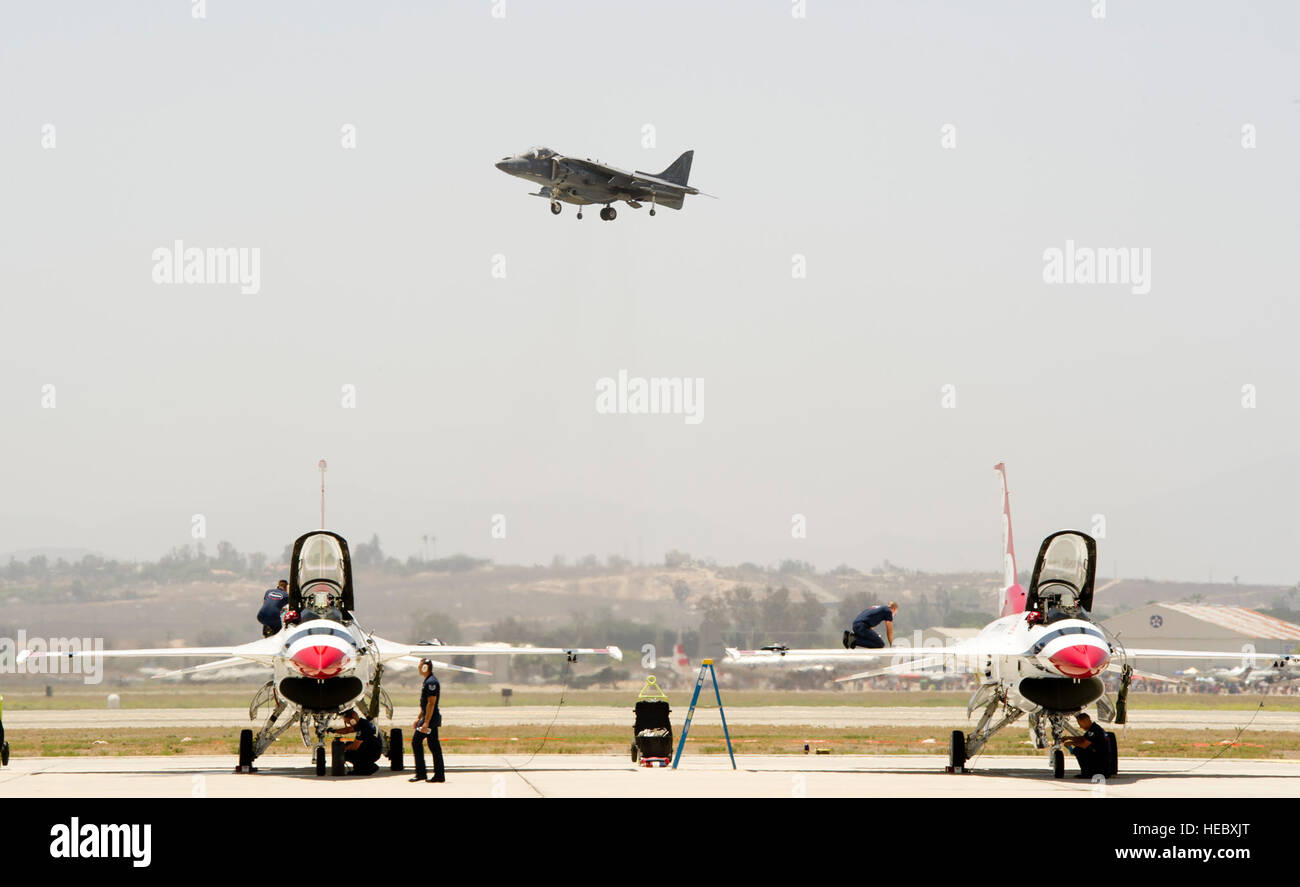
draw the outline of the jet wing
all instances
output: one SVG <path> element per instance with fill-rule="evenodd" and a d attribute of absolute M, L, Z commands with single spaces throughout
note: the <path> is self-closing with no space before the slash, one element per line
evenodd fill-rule
<path fill-rule="evenodd" d="M 1241 650 L 1228 652 L 1224 651 L 1174 650 L 1135 648 L 1119 648 L 1115 652 L 1123 657 L 1132 658 L 1177 659 L 1216 659 L 1241 661 L 1251 659 L 1258 661 L 1281 662 L 1300 662 L 1300 654 L 1275 654 L 1258 652 L 1250 653 Z"/>
<path fill-rule="evenodd" d="M 283 642 L 276 635 L 245 644 L 232 646 L 147 648 L 142 649 L 59 651 L 54 652 L 25 650 L 18 653 L 16 661 L 20 665 L 30 658 L 50 659 L 59 658 L 136 658 L 140 659 L 163 658 L 200 658 L 229 659 L 226 666 L 242 661 L 271 665 Z"/>
<path fill-rule="evenodd" d="M 405 657 L 428 658 L 442 658 L 463 655 L 562 655 L 573 658 L 579 655 L 606 655 L 618 661 L 622 659 L 622 650 L 615 646 L 600 648 L 587 648 L 535 647 L 494 643 L 465 645 L 423 644 L 409 645 L 374 637 L 381 661 L 388 661 Z"/>

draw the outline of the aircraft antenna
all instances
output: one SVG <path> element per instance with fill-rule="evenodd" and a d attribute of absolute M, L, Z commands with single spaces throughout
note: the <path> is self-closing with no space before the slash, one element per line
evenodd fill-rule
<path fill-rule="evenodd" d="M 321 529 L 326 529 L 325 518 L 325 473 L 327 469 L 327 464 L 325 459 L 321 459 L 318 463 L 318 468 L 320 472 L 321 482 L 320 489 L 321 499 L 320 503 L 321 511 Z"/>

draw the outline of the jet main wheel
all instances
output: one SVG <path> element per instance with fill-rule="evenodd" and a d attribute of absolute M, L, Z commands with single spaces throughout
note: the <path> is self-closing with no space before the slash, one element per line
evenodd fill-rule
<path fill-rule="evenodd" d="M 245 729 L 240 731 L 239 742 L 239 747 L 238 768 L 239 772 L 248 773 L 252 772 L 252 766 L 254 758 L 253 751 L 253 731 L 250 729 Z"/>
<path fill-rule="evenodd" d="M 966 761 L 965 737 L 961 730 L 954 730 L 951 735 L 950 746 L 950 764 L 956 772 L 964 768 Z"/>
<path fill-rule="evenodd" d="M 1064 752 L 1057 748 L 1053 753 L 1053 772 L 1054 778 L 1060 779 L 1065 777 Z"/>
<path fill-rule="evenodd" d="M 326 771 L 325 752 L 324 747 L 318 747 L 314 752 L 316 775 L 320 776 L 324 776 Z"/>
<path fill-rule="evenodd" d="M 346 768 L 345 747 L 343 741 L 335 739 L 331 745 L 331 776 L 342 776 L 346 775 Z"/>
<path fill-rule="evenodd" d="M 608 215 L 606 220 L 611 221 L 615 220 L 617 216 L 617 212 L 615 208 L 609 207 L 607 210 Z"/>
<path fill-rule="evenodd" d="M 552 202 L 550 205 L 550 209 L 552 213 L 557 215 L 561 213 L 562 207 L 560 203 L 556 202 Z"/>
<path fill-rule="evenodd" d="M 400 771 L 404 770 L 404 758 L 403 731 L 399 728 L 395 728 L 390 731 L 389 736 L 389 749 L 390 769 L 393 771 Z"/>

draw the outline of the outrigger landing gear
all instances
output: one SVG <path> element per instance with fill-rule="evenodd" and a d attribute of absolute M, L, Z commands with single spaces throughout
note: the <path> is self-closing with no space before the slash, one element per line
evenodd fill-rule
<path fill-rule="evenodd" d="M 258 710 L 269 702 L 274 702 L 274 707 L 266 723 L 255 737 L 251 730 L 241 730 L 239 748 L 239 760 L 235 773 L 250 773 L 257 772 L 253 763 L 278 737 L 299 720 L 299 714 L 295 713 L 292 717 L 277 726 L 277 721 L 287 706 L 275 693 L 273 681 L 268 681 L 255 695 L 250 704 L 249 713 L 250 719 L 255 718 Z"/>
<path fill-rule="evenodd" d="M 583 214 L 581 206 L 580 205 L 577 211 L 577 219 L 580 220 L 583 218 Z"/>
<path fill-rule="evenodd" d="M 992 736 L 1024 714 L 1022 710 L 1009 704 L 1001 696 L 994 696 L 987 704 L 975 730 L 966 736 L 960 731 L 953 731 L 950 743 L 950 770 L 956 773 L 965 772 L 965 765 L 967 761 L 977 756 L 983 747 Z M 1002 717 L 993 723 L 993 716 L 1000 706 L 1006 706 Z"/>

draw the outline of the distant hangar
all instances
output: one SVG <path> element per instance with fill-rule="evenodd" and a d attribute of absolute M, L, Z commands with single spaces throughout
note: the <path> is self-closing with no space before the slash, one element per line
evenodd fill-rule
<path fill-rule="evenodd" d="M 1253 645 L 1257 653 L 1263 655 L 1291 652 L 1300 647 L 1300 626 L 1244 607 L 1205 604 L 1161 602 L 1148 605 L 1106 620 L 1103 625 L 1125 645 L 1144 648 L 1189 650 L 1202 649 L 1231 650 L 1233 645 Z M 1231 663 L 1207 660 L 1152 660 L 1144 662 L 1144 669 L 1168 675 L 1193 665 L 1199 670 L 1232 667 Z M 1259 667 L 1267 667 L 1267 662 L 1259 661 Z"/>

